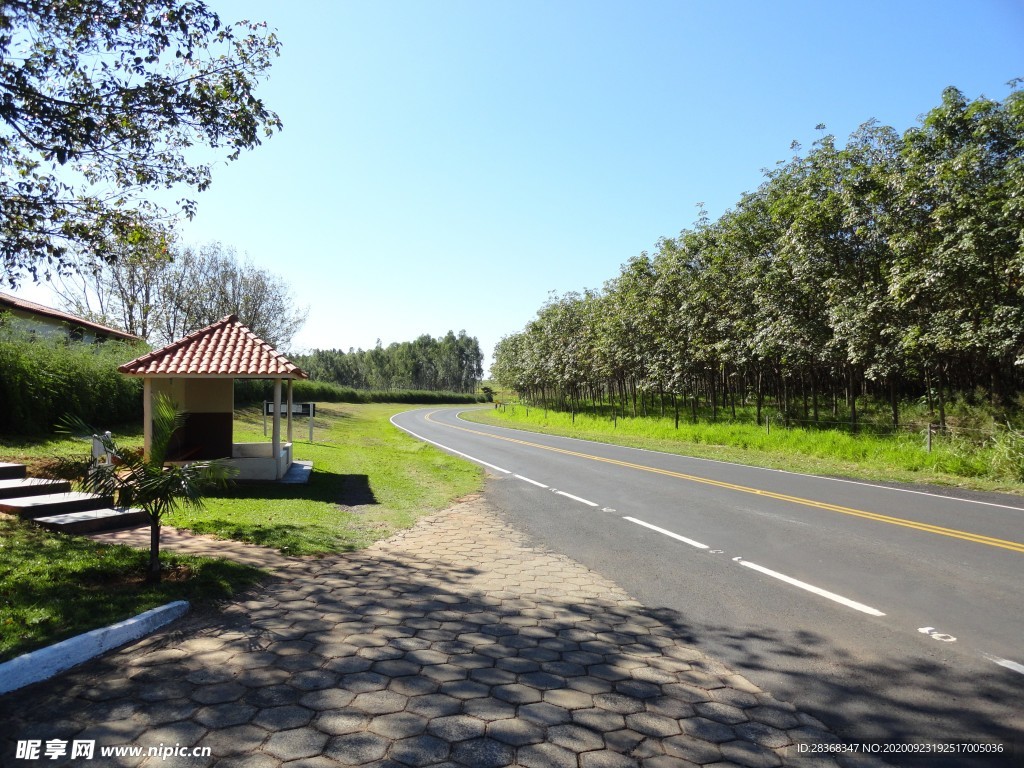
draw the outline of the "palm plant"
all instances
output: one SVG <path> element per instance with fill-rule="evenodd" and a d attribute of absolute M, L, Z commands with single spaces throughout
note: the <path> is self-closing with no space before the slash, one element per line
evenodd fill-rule
<path fill-rule="evenodd" d="M 140 508 L 148 514 L 150 525 L 150 555 L 146 581 L 154 584 L 161 580 L 159 552 L 162 518 L 168 513 L 182 507 L 203 508 L 203 492 L 208 488 L 223 487 L 228 484 L 230 468 L 220 460 L 164 465 L 173 433 L 184 425 L 186 415 L 179 412 L 171 399 L 159 394 L 153 401 L 151 446 L 148 455 L 122 449 L 108 433 L 100 435 L 78 419 L 65 419 L 62 431 L 82 436 L 93 436 L 102 443 L 104 451 L 116 459 L 108 464 L 91 462 L 80 478 L 84 491 L 116 497 L 117 506 Z"/>

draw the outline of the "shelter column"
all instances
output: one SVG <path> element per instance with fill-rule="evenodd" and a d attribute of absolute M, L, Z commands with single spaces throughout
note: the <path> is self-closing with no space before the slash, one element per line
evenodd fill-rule
<path fill-rule="evenodd" d="M 153 429 L 152 420 L 152 379 L 146 376 L 143 380 L 144 391 L 143 392 L 144 448 L 144 456 L 147 461 L 150 457 L 152 446 Z"/>
<path fill-rule="evenodd" d="M 281 418 L 282 392 L 281 379 L 274 379 L 274 409 L 272 439 L 272 448 L 273 458 L 276 466 L 278 462 L 281 448 Z"/>
<path fill-rule="evenodd" d="M 292 444 L 293 441 L 293 387 L 294 381 L 289 378 L 287 388 L 287 441 Z"/>

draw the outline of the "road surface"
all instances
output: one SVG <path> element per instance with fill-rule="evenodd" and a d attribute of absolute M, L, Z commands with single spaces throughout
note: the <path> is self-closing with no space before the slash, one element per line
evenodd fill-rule
<path fill-rule="evenodd" d="M 662 608 L 692 644 L 720 659 L 770 692 L 817 716 L 849 742 L 872 749 L 936 749 L 929 744 L 970 743 L 959 750 L 1002 750 L 1001 754 L 889 755 L 894 765 L 1024 765 L 1024 501 L 1014 496 L 888 487 L 639 450 L 477 424 L 459 418 L 460 408 L 425 408 L 396 415 L 394 424 L 419 438 L 484 465 L 493 477 L 486 492 L 494 506 L 538 543 L 568 555 L 617 582 L 647 605 Z"/>

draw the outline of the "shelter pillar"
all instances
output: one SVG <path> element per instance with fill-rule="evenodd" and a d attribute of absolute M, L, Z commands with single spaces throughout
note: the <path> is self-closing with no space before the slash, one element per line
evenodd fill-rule
<path fill-rule="evenodd" d="M 152 410 L 153 387 L 152 387 L 152 378 L 146 377 L 142 380 L 144 389 L 143 396 L 144 456 L 147 461 L 151 455 L 153 431 L 152 419 L 153 415 Z"/>
<path fill-rule="evenodd" d="M 274 408 L 272 438 L 272 453 L 275 464 L 279 461 L 281 446 L 281 418 L 282 390 L 281 379 L 274 379 Z"/>
<path fill-rule="evenodd" d="M 289 443 L 293 443 L 293 390 L 294 381 L 289 378 L 287 386 L 287 440 Z"/>

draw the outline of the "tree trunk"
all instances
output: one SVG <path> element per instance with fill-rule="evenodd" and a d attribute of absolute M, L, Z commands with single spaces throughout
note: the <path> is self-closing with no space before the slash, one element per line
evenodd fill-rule
<path fill-rule="evenodd" d="M 759 365 L 757 373 L 756 388 L 756 422 L 759 427 L 761 425 L 763 401 L 762 378 L 762 371 Z"/>
<path fill-rule="evenodd" d="M 159 583 L 161 580 L 161 572 L 159 556 L 160 552 L 160 540 L 161 528 L 159 520 L 151 515 L 150 518 L 150 553 L 148 570 L 146 578 L 146 583 Z"/>
<path fill-rule="evenodd" d="M 899 427 L 899 413 L 897 395 L 896 381 L 895 376 L 890 375 L 889 384 L 890 401 L 893 427 L 894 431 L 897 431 Z"/>
<path fill-rule="evenodd" d="M 710 374 L 709 390 L 710 390 L 712 414 L 712 422 L 717 422 L 717 389 L 716 372 L 713 368 Z"/>
<path fill-rule="evenodd" d="M 851 429 L 855 434 L 858 430 L 857 409 L 856 405 L 857 397 L 856 385 L 854 372 L 852 366 L 849 370 L 848 389 L 848 397 L 850 402 L 851 424 Z"/>
<path fill-rule="evenodd" d="M 813 418 L 816 425 L 819 420 L 819 395 L 818 391 L 816 371 L 812 368 L 810 375 L 812 396 Z"/>
<path fill-rule="evenodd" d="M 938 368 L 937 389 L 937 400 L 939 412 L 939 425 L 941 430 L 945 433 L 946 425 L 945 410 L 944 389 L 945 381 L 944 368 L 944 364 L 939 364 Z"/>

